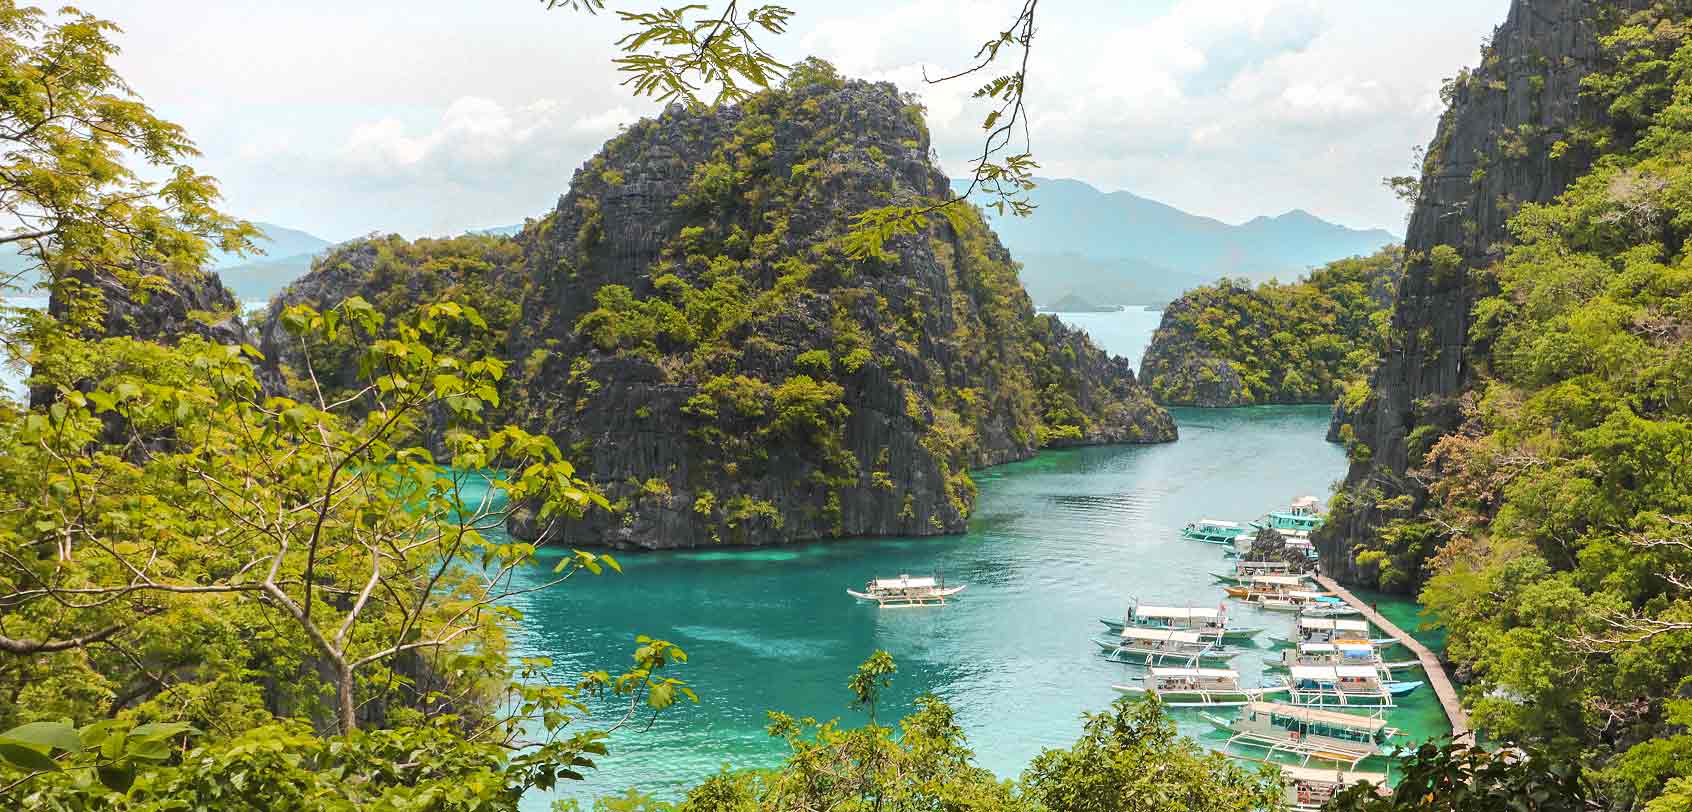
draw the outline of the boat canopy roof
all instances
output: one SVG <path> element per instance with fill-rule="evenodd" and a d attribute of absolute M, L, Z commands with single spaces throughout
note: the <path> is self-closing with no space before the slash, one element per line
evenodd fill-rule
<path fill-rule="evenodd" d="M 1372 642 L 1362 641 L 1343 641 L 1335 644 L 1328 644 L 1336 647 L 1340 651 L 1350 656 L 1365 655 L 1371 655 L 1375 653 L 1375 647 Z"/>
<path fill-rule="evenodd" d="M 1200 519 L 1196 525 L 1226 528 L 1237 528 L 1242 526 L 1235 522 L 1221 520 L 1207 519 Z"/>
<path fill-rule="evenodd" d="M 1334 666 L 1334 671 L 1337 676 L 1343 678 L 1379 678 L 1379 671 L 1373 666 L 1345 665 Z"/>
<path fill-rule="evenodd" d="M 1236 671 L 1229 669 L 1201 668 L 1166 668 L 1152 667 L 1149 673 L 1154 677 L 1200 677 L 1237 679 L 1240 675 Z"/>
<path fill-rule="evenodd" d="M 937 579 L 933 577 L 917 577 L 901 576 L 897 578 L 876 579 L 872 582 L 875 589 L 900 589 L 934 587 L 938 585 Z"/>
<path fill-rule="evenodd" d="M 1368 782 L 1384 786 L 1388 776 L 1383 773 L 1322 769 L 1283 764 L 1279 765 L 1284 778 L 1296 781 L 1336 784 L 1346 786 L 1362 782 Z"/>
<path fill-rule="evenodd" d="M 1315 508 L 1320 504 L 1316 496 L 1306 496 L 1295 499 L 1292 503 L 1292 506 L 1295 510 L 1303 508 Z"/>
<path fill-rule="evenodd" d="M 1196 643 L 1203 641 L 1203 636 L 1196 632 L 1180 630 L 1162 629 L 1155 629 L 1131 626 L 1125 626 L 1120 635 L 1126 639 L 1153 641 L 1170 641 Z"/>
<path fill-rule="evenodd" d="M 1385 728 L 1389 722 L 1383 718 L 1358 716 L 1342 712 L 1325 710 L 1308 707 L 1266 702 L 1252 702 L 1247 706 L 1250 713 L 1266 713 L 1279 716 L 1375 733 Z"/>
<path fill-rule="evenodd" d="M 1332 643 L 1309 642 L 1300 644 L 1298 648 L 1301 653 L 1327 653 L 1337 651 L 1337 646 Z"/>
<path fill-rule="evenodd" d="M 1241 561 L 1236 564 L 1236 569 L 1257 569 L 1261 570 L 1272 569 L 1286 570 L 1290 567 L 1289 563 L 1281 561 Z"/>
<path fill-rule="evenodd" d="M 1329 599 L 1338 600 L 1330 595 L 1324 593 L 1302 590 L 1293 590 L 1286 593 L 1290 596 L 1310 599 L 1315 600 Z"/>
<path fill-rule="evenodd" d="M 1257 575 L 1252 578 L 1254 583 L 1277 585 L 1295 586 L 1301 584 L 1303 580 L 1302 576 L 1286 575 Z"/>
<path fill-rule="evenodd" d="M 1143 618 L 1188 619 L 1208 619 L 1220 617 L 1221 611 L 1215 608 L 1203 607 L 1197 608 L 1183 607 L 1139 606 L 1134 609 L 1134 616 Z"/>

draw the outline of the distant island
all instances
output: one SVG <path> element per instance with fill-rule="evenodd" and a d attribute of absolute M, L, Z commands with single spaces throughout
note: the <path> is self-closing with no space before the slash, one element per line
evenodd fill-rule
<path fill-rule="evenodd" d="M 1123 305 L 1101 305 L 1087 300 L 1075 294 L 1070 293 L 1049 304 L 1042 306 L 1044 310 L 1056 313 L 1087 313 L 1120 312 L 1126 309 Z"/>

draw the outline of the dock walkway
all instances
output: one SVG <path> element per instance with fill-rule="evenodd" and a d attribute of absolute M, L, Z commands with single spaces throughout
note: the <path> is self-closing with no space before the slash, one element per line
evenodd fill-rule
<path fill-rule="evenodd" d="M 1452 735 L 1455 740 L 1473 744 L 1473 737 L 1466 713 L 1461 705 L 1459 696 L 1437 655 L 1406 632 L 1398 627 L 1329 577 L 1318 575 L 1315 579 L 1323 588 L 1334 593 L 1362 613 L 1365 618 L 1416 654 L 1439 700 L 1452 728 Z"/>

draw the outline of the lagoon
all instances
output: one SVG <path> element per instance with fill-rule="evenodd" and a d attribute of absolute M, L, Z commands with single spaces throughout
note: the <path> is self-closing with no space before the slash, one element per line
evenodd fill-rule
<path fill-rule="evenodd" d="M 847 678 L 876 648 L 890 651 L 900 668 L 883 714 L 903 714 L 918 695 L 931 692 L 952 703 L 982 766 L 1011 778 L 1042 748 L 1068 746 L 1079 732 L 1082 713 L 1101 711 L 1118 695 L 1109 687 L 1140 672 L 1101 659 L 1089 639 L 1103 631 L 1099 616 L 1119 616 L 1132 600 L 1214 606 L 1224 597 L 1208 573 L 1224 564 L 1219 548 L 1181 539 L 1178 528 L 1196 518 L 1250 519 L 1306 493 L 1324 495 L 1344 470 L 1344 451 L 1323 441 L 1329 410 L 1320 406 L 1175 411 L 1182 438 L 1167 445 L 1102 447 L 1043 453 L 1034 459 L 977 472 L 981 495 L 967 535 L 938 538 L 850 540 L 776 548 L 623 555 L 624 573 L 574 581 L 563 588 L 524 596 L 515 654 L 552 656 L 558 678 L 626 664 L 637 633 L 675 641 L 691 655 L 678 674 L 700 692 L 701 705 L 674 708 L 642 732 L 619 731 L 598 770 L 565 792 L 582 799 L 634 788 L 671 799 L 725 765 L 765 768 L 779 763 L 785 748 L 763 734 L 767 710 L 861 723 L 848 706 Z M 885 610 L 855 603 L 843 591 L 876 576 L 934 573 L 970 587 L 948 607 Z M 1391 716 L 1393 723 L 1424 737 L 1447 732 L 1437 702 L 1425 685 Z M 1235 606 L 1229 609 L 1242 624 L 1290 627 L 1291 617 Z M 1248 653 L 1232 662 L 1247 684 L 1257 684 L 1268 642 L 1260 655 Z M 1177 711 L 1183 732 L 1220 745 L 1194 711 Z M 525 807 L 545 810 L 548 799 L 536 796 Z"/>

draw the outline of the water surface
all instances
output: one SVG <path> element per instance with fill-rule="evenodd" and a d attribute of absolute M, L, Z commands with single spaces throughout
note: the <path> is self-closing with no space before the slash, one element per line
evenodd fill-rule
<path fill-rule="evenodd" d="M 740 767 L 773 767 L 785 750 L 763 733 L 767 710 L 861 722 L 849 709 L 845 682 L 857 664 L 879 648 L 891 652 L 900 667 L 884 713 L 903 714 L 919 694 L 933 693 L 953 704 L 983 767 L 1013 778 L 1041 748 L 1068 746 L 1079 732 L 1081 713 L 1102 710 L 1118 695 L 1109 686 L 1140 673 L 1101 659 L 1089 639 L 1102 631 L 1098 616 L 1120 615 L 1130 600 L 1214 607 L 1223 597 L 1209 573 L 1224 566 L 1219 548 L 1180 539 L 1177 529 L 1195 517 L 1249 519 L 1304 494 L 1325 494 L 1344 469 L 1343 451 L 1322 441 L 1329 413 L 1325 407 L 1264 407 L 1226 410 L 1175 409 L 1182 436 L 1178 443 L 1069 450 L 979 472 L 980 498 L 967 535 L 937 538 L 854 540 L 755 550 L 711 550 L 622 556 L 625 574 L 578 580 L 561 589 L 524 596 L 525 619 L 514 641 L 518 652 L 555 657 L 559 676 L 624 664 L 637 633 L 664 637 L 686 648 L 692 660 L 677 672 L 699 691 L 703 703 L 668 712 L 644 732 L 620 731 L 599 771 L 570 792 L 589 797 L 630 787 L 672 798 L 727 763 Z M 871 577 L 936 573 L 970 587 L 944 608 L 880 609 L 855 603 L 843 591 Z M 1445 732 L 1437 703 L 1425 687 L 1391 717 L 1395 724 L 1426 736 Z M 1290 627 L 1287 615 L 1235 607 L 1238 621 Z M 1265 650 L 1233 661 L 1247 684 L 1258 684 Z M 1220 744 L 1194 712 L 1181 711 L 1182 730 Z"/>

